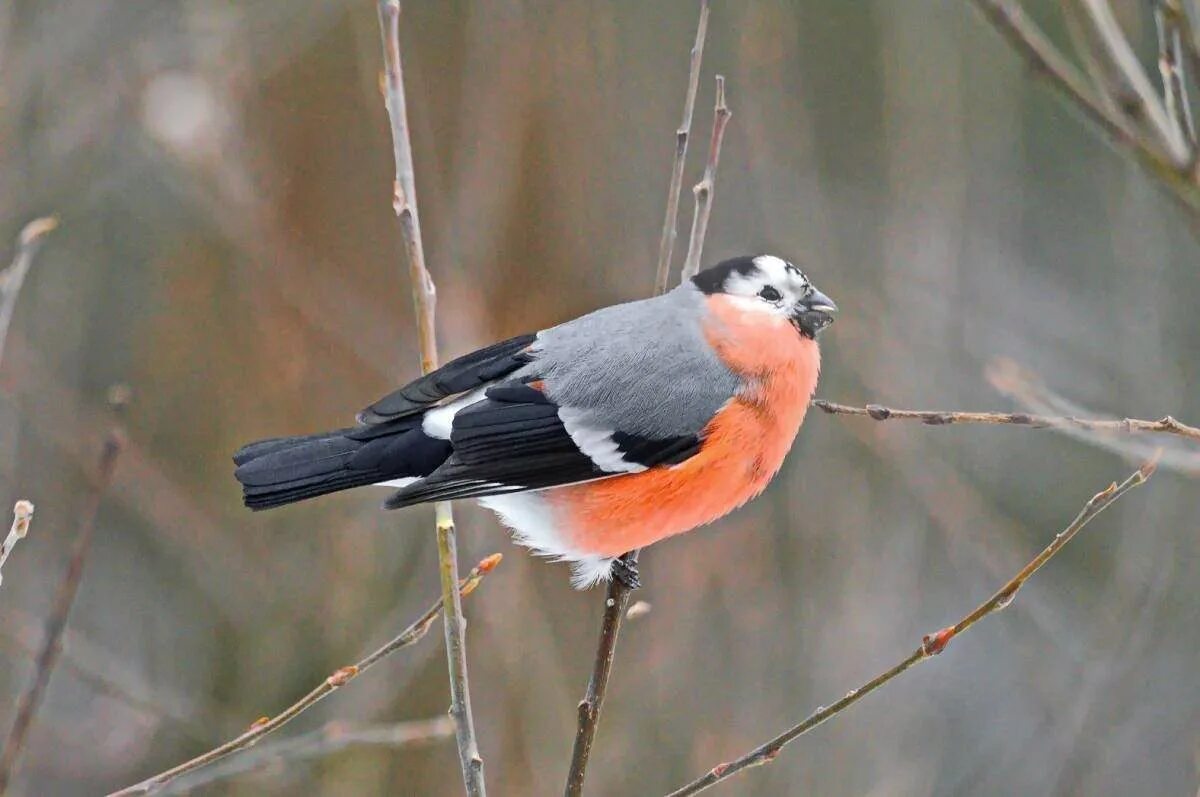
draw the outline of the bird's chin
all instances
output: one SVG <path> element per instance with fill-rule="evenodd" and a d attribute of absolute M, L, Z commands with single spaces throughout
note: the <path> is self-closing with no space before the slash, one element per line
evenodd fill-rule
<path fill-rule="evenodd" d="M 792 317 L 791 322 L 802 336 L 815 339 L 820 332 L 833 323 L 833 315 L 817 310 L 808 310 Z"/>

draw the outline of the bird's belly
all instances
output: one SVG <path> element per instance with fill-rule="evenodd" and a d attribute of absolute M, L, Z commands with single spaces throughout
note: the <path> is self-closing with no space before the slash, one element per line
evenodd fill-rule
<path fill-rule="evenodd" d="M 615 556 L 714 521 L 760 494 L 780 467 L 804 417 L 807 400 L 772 405 L 758 397 L 738 397 L 713 419 L 706 431 L 705 443 L 698 454 L 678 465 L 543 491 L 544 500 L 552 507 L 565 542 L 578 551 L 604 556 Z"/>

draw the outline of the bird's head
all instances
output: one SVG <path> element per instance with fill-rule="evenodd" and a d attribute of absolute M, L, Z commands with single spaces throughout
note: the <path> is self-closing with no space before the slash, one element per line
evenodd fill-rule
<path fill-rule="evenodd" d="M 815 338 L 819 332 L 832 323 L 837 308 L 833 300 L 818 290 L 801 270 L 792 263 L 773 255 L 758 255 L 729 259 L 698 273 L 692 279 L 693 284 L 706 295 L 722 294 L 734 297 L 745 310 L 772 314 L 786 318 L 804 337 Z"/>

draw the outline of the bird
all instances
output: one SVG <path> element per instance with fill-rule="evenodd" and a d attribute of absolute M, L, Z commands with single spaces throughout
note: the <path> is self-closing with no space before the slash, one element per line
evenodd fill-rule
<path fill-rule="evenodd" d="M 838 307 L 794 263 L 772 254 L 724 259 L 657 297 L 609 306 L 541 331 L 510 338 L 454 359 L 376 401 L 358 414 L 356 425 L 317 434 L 266 439 L 242 447 L 233 457 L 247 507 L 260 511 L 359 486 L 380 485 L 395 489 L 383 506 L 392 510 L 420 503 L 472 498 L 495 513 L 519 543 L 539 555 L 571 564 L 573 585 L 581 590 L 616 577 L 632 588 L 640 585 L 637 570 L 621 555 L 717 520 L 760 494 L 779 470 L 803 422 L 821 370 L 818 335 L 831 324 Z"/>

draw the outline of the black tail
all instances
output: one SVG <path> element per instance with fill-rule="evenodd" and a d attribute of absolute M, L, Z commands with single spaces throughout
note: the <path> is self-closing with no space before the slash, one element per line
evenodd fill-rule
<path fill-rule="evenodd" d="M 450 442 L 423 434 L 420 415 L 389 422 L 343 429 L 314 435 L 268 439 L 247 445 L 234 454 L 235 476 L 242 485 L 245 505 L 255 510 L 267 509 L 342 490 L 402 478 L 427 476 L 449 457 L 451 450 Z"/>

